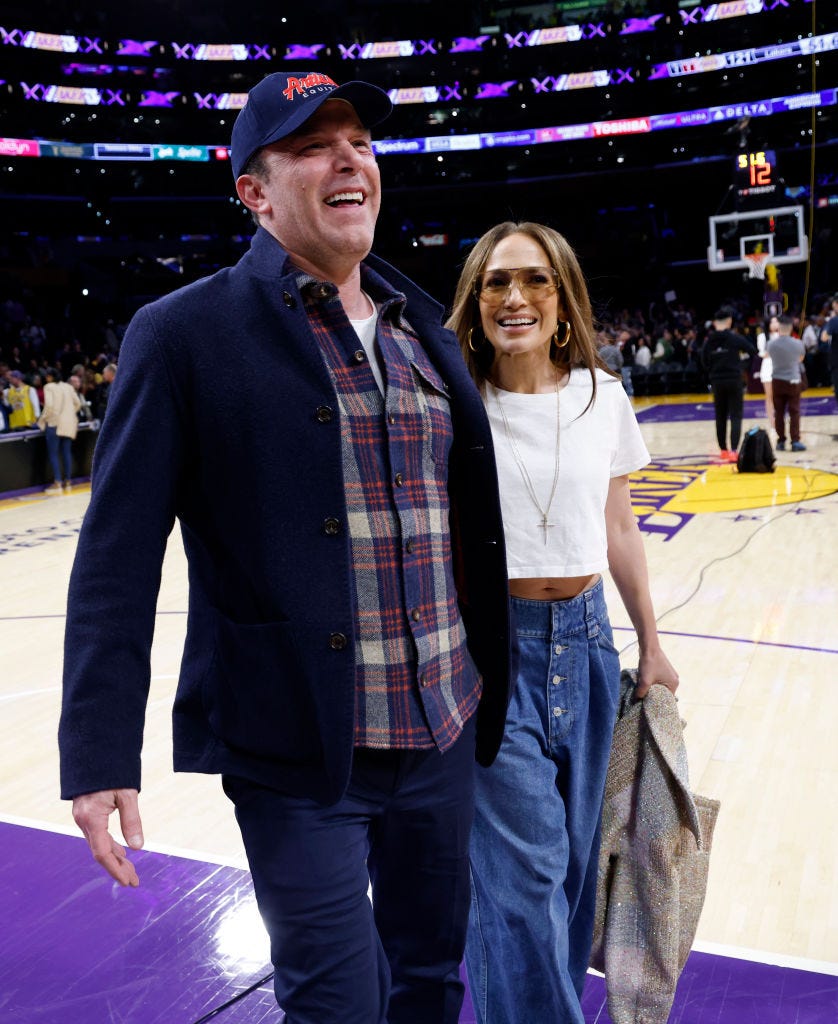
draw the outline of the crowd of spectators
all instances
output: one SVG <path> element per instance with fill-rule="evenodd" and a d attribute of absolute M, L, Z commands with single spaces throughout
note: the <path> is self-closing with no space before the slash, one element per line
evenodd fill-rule
<path fill-rule="evenodd" d="M 706 366 L 701 354 L 711 323 L 712 310 L 700 311 L 683 304 L 653 307 L 648 311 L 627 308 L 600 315 L 600 353 L 608 366 L 622 377 L 627 393 L 631 395 L 700 393 L 709 390 L 710 384 Z M 806 353 L 805 362 L 807 387 L 831 387 L 832 383 L 828 362 L 829 343 L 822 340 L 822 330 L 827 318 L 829 299 L 814 303 L 816 311 L 804 316 L 800 311 L 786 310 L 793 318 L 793 335 L 803 341 Z M 736 313 L 736 330 L 753 342 L 765 330 L 770 317 L 762 310 L 750 308 L 746 300 L 730 299 L 729 303 Z M 743 361 L 743 375 L 748 393 L 763 393 L 764 386 L 760 379 L 761 360 L 756 358 L 751 362 Z"/>
<path fill-rule="evenodd" d="M 110 387 L 115 375 L 121 339 L 125 326 L 105 317 L 87 340 L 66 338 L 66 328 L 55 342 L 36 302 L 0 296 L 0 432 L 36 428 L 48 369 L 57 379 L 69 382 L 80 396 L 79 420 L 102 421 Z M 707 372 L 700 355 L 709 328 L 711 309 L 700 311 L 682 303 L 652 305 L 648 310 L 633 308 L 599 311 L 601 353 L 609 366 L 622 377 L 627 393 L 633 396 L 703 392 L 710 390 Z M 807 315 L 788 309 L 794 319 L 794 335 L 804 342 L 806 378 L 808 387 L 829 387 L 832 383 L 828 360 L 829 344 L 820 338 L 829 312 L 829 299 L 825 298 Z M 745 298 L 727 300 L 737 311 L 736 329 L 753 341 L 766 329 L 769 317 L 749 306 Z M 743 367 L 748 392 L 762 393 L 759 362 Z"/>
<path fill-rule="evenodd" d="M 63 340 L 55 344 L 35 302 L 28 304 L 18 298 L 0 299 L 0 432 L 33 430 L 38 428 L 44 404 L 44 390 L 48 376 L 57 381 L 67 381 L 79 395 L 79 421 L 101 421 L 105 413 L 110 387 L 116 372 L 122 328 L 110 321 L 105 322 L 94 343 L 85 343 L 80 340 Z"/>

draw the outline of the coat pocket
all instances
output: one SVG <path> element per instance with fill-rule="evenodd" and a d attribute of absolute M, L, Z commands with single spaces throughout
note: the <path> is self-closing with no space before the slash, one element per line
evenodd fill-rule
<path fill-rule="evenodd" d="M 248 624 L 236 623 L 216 610 L 214 614 L 214 656 L 203 681 L 202 692 L 205 710 L 214 734 L 229 747 L 249 755 L 283 762 L 312 763 L 321 760 L 321 744 L 314 701 L 300 659 L 292 627 L 288 621 Z"/>

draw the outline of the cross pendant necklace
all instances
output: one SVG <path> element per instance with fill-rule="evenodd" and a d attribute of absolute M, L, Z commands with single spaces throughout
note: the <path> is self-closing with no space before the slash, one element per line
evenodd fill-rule
<path fill-rule="evenodd" d="M 560 391 L 558 370 L 556 370 L 556 428 L 554 472 L 550 494 L 546 507 L 542 507 L 525 464 L 519 450 L 517 442 L 513 433 L 497 387 L 493 385 L 496 401 L 500 411 L 509 445 L 523 482 L 531 500 L 541 515 L 541 519 L 538 528 L 542 530 L 545 547 L 548 542 L 548 528 L 555 525 L 548 521 L 558 483 L 560 463 Z"/>
<path fill-rule="evenodd" d="M 542 516 L 540 527 L 542 529 L 544 537 L 544 543 L 546 547 L 547 541 L 547 529 L 553 525 L 549 523 L 547 517 L 546 511 Z"/>

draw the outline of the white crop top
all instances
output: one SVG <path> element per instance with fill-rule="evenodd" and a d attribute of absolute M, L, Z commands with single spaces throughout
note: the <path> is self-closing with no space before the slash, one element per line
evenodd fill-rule
<path fill-rule="evenodd" d="M 526 394 L 502 391 L 487 382 L 483 395 L 492 430 L 497 462 L 509 578 L 559 578 L 597 573 L 607 569 L 607 544 L 604 511 L 610 480 L 646 466 L 651 458 L 640 432 L 634 410 L 620 381 L 597 369 L 597 393 L 594 405 L 581 415 L 592 395 L 591 377 L 588 369 L 574 369 L 560 395 L 560 470 L 546 531 L 541 528 L 541 515 L 528 492 L 512 450 L 498 402 L 502 402 L 511 431 L 542 508 L 547 506 L 555 471 L 556 393 Z"/>

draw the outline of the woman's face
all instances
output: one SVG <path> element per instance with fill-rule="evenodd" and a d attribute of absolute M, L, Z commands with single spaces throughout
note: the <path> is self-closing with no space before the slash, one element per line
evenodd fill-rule
<path fill-rule="evenodd" d="M 548 256 L 540 244 L 527 235 L 518 233 L 503 238 L 490 254 L 480 278 L 483 287 L 478 298 L 483 332 L 495 350 L 496 357 L 530 355 L 541 351 L 549 359 L 551 338 L 555 331 L 559 314 L 559 283 Z"/>

